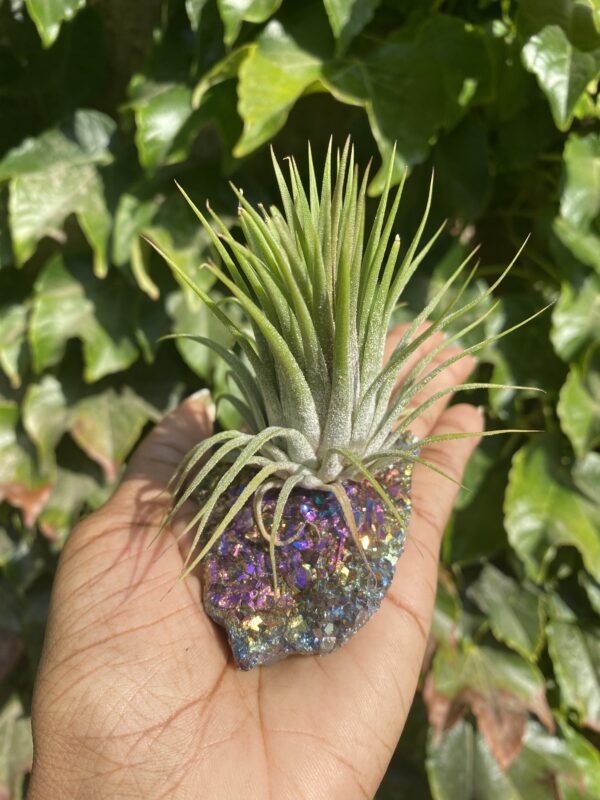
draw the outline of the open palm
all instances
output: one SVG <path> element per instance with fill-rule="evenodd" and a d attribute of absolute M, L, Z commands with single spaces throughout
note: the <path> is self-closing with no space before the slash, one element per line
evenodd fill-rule
<path fill-rule="evenodd" d="M 122 485 L 109 502 L 77 526 L 64 547 L 56 577 L 45 643 L 34 696 L 34 763 L 29 800 L 166 799 L 331 800 L 373 797 L 397 743 L 415 691 L 427 639 L 435 595 L 439 545 L 457 487 L 421 465 L 414 467 L 413 512 L 405 553 L 399 561 L 395 579 L 379 611 L 344 648 L 324 657 L 295 657 L 247 672 L 237 670 L 222 633 L 203 612 L 198 577 L 176 582 L 184 561 L 177 546 L 165 550 L 165 538 L 148 548 L 169 497 L 163 490 L 177 463 L 196 441 L 211 432 L 204 397 L 195 395 L 157 426 L 134 455 Z M 481 430 L 481 414 L 470 405 L 443 406 L 447 397 L 435 404 L 411 427 L 417 435 Z M 423 456 L 459 480 L 476 439 L 430 445 Z M 466 378 L 474 363 L 467 357 L 432 381 L 417 402 Z M 419 358 L 440 342 L 436 334 L 414 356 Z"/>

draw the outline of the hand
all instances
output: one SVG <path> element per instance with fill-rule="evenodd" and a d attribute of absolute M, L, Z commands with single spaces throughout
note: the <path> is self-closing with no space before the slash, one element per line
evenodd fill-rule
<path fill-rule="evenodd" d="M 202 611 L 199 580 L 193 575 L 177 583 L 183 559 L 177 546 L 165 550 L 165 538 L 148 548 L 169 497 L 163 489 L 177 464 L 193 443 L 210 433 L 210 424 L 202 397 L 193 396 L 157 426 L 137 450 L 121 485 L 111 500 L 75 528 L 61 553 L 33 706 L 34 764 L 28 800 L 119 800 L 127 798 L 182 800 L 267 800 L 349 800 L 373 797 L 400 737 L 415 691 L 432 617 L 440 542 L 456 493 L 456 486 L 422 465 L 414 466 L 413 513 L 406 546 L 392 585 L 378 612 L 344 648 L 324 657 L 295 657 L 244 673 L 236 668 L 222 633 Z M 471 405 L 444 406 L 448 396 L 431 407 L 411 428 L 419 436 L 482 429 L 482 415 Z M 459 481 L 477 439 L 473 438 L 430 445 L 422 455 Z M 418 400 L 466 379 L 474 364 L 466 356 L 431 382 Z M 442 341 L 436 333 L 414 358 L 419 358 Z M 397 342 L 400 329 L 389 337 Z"/>

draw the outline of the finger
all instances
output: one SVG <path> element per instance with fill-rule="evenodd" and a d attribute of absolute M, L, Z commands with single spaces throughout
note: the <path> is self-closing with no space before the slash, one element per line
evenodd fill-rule
<path fill-rule="evenodd" d="M 437 331 L 422 343 L 415 350 L 407 359 L 402 366 L 398 374 L 397 383 L 399 385 L 403 382 L 415 366 L 429 354 L 432 350 L 443 342 L 445 337 L 442 332 Z M 388 334 L 384 354 L 384 362 L 387 363 L 394 349 L 398 344 L 410 326 L 407 324 L 401 324 L 396 327 Z M 431 327 L 431 323 L 427 322 L 419 326 L 411 340 L 411 342 Z"/>
<path fill-rule="evenodd" d="M 190 396 L 172 412 L 164 418 L 140 444 L 131 458 L 123 480 L 113 499 L 120 501 L 129 496 L 132 490 L 142 484 L 147 491 L 145 496 L 147 500 L 155 499 L 163 492 L 180 462 L 193 446 L 211 434 L 214 417 L 214 408 L 208 390 L 203 390 Z"/>
<path fill-rule="evenodd" d="M 430 628 L 437 586 L 437 574 L 440 544 L 458 489 L 455 484 L 420 464 L 415 464 L 411 491 L 412 511 L 405 552 L 399 559 L 395 575 L 382 606 L 384 613 L 382 623 L 392 625 L 384 615 L 396 615 L 396 622 L 393 626 L 407 660 L 406 667 L 414 679 L 414 686 L 409 679 L 405 697 L 410 698 L 415 688 Z M 461 480 L 467 463 L 480 438 L 475 437 L 433 444 L 425 448 L 421 456 L 446 472 L 457 481 Z M 465 404 L 454 406 L 443 412 L 433 432 L 437 434 L 457 433 L 483 430 L 483 416 L 474 406 Z"/>
<path fill-rule="evenodd" d="M 405 413 L 410 413 L 441 391 L 448 390 L 465 382 L 476 366 L 476 361 L 472 356 L 468 355 L 443 369 L 435 378 L 430 380 L 408 405 Z M 452 397 L 452 393 L 449 391 L 439 398 L 427 408 L 414 420 L 409 425 L 410 430 L 420 439 L 428 435 L 437 423 Z M 448 359 L 457 355 L 462 352 L 460 348 L 450 347 L 440 352 L 432 361 L 425 372 L 419 379 L 431 373 Z"/>
<path fill-rule="evenodd" d="M 400 560 L 403 565 L 415 558 L 422 561 L 423 553 L 428 553 L 436 566 L 441 539 L 451 511 L 467 463 L 481 437 L 467 438 L 433 443 L 424 448 L 421 457 L 450 476 L 456 484 L 422 464 L 415 464 L 412 487 L 412 514 L 407 546 L 409 558 Z M 431 434 L 436 435 L 471 432 L 477 433 L 483 430 L 484 422 L 482 413 L 472 405 L 460 404 L 451 407 L 442 413 Z M 411 540 L 416 547 L 409 548 Z"/>
<path fill-rule="evenodd" d="M 93 547 L 93 573 L 99 594 L 105 584 L 107 593 L 119 585 L 125 592 L 136 591 L 147 580 L 153 580 L 153 590 L 161 597 L 176 587 L 169 602 L 175 602 L 181 595 L 181 585 L 176 582 L 182 568 L 182 557 L 177 546 L 177 536 L 184 523 L 183 519 L 176 520 L 159 536 L 165 511 L 171 502 L 170 494 L 166 490 L 167 483 L 181 460 L 194 444 L 211 434 L 214 410 L 208 391 L 202 391 L 190 396 L 176 409 L 164 418 L 140 444 L 131 459 L 122 483 L 115 493 L 103 507 L 86 518 L 74 531 L 63 552 L 63 560 L 78 563 L 82 554 Z M 196 585 L 188 585 L 187 594 L 190 590 L 197 600 L 198 590 Z"/>

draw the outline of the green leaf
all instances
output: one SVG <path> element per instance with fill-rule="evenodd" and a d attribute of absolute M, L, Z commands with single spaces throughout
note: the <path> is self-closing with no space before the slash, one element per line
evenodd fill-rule
<path fill-rule="evenodd" d="M 111 222 L 97 165 L 107 163 L 111 158 L 108 147 L 115 125 L 111 119 L 97 111 L 78 111 L 64 127 L 47 131 L 34 139 L 27 139 L 18 147 L 8 153 L 0 163 L 0 182 L 10 180 L 9 214 L 14 252 L 17 264 L 21 265 L 33 255 L 37 242 L 45 236 L 50 236 L 64 243 L 63 223 L 70 214 L 75 214 L 94 253 L 95 273 L 103 276 L 107 270 L 106 251 Z"/>
<path fill-rule="evenodd" d="M 474 115 L 469 115 L 447 135 L 441 138 L 433 152 L 433 160 L 436 177 L 436 192 L 438 200 L 443 203 L 445 212 L 452 217 L 470 221 L 478 218 L 488 203 L 491 186 L 491 178 L 489 170 L 489 156 L 486 130 Z"/>
<path fill-rule="evenodd" d="M 272 20 L 257 38 L 240 67 L 238 88 L 239 102 L 239 112 L 244 122 L 244 131 L 234 150 L 235 156 L 240 157 L 248 154 L 273 137 L 285 124 L 290 110 L 298 98 L 320 77 L 322 60 L 319 54 L 323 52 L 323 37 L 321 20 L 308 10 L 300 20 L 285 26 L 278 20 Z M 312 42 L 310 51 L 304 49 L 298 42 L 307 38 Z"/>
<path fill-rule="evenodd" d="M 595 730 L 600 730 L 600 628 L 587 624 L 575 615 L 563 601 L 551 605 L 551 617 L 546 626 L 549 652 L 552 660 L 557 681 L 561 691 L 561 703 L 563 708 L 574 710 L 582 724 Z"/>
<path fill-rule="evenodd" d="M 170 295 L 167 299 L 166 308 L 173 322 L 173 334 L 189 334 L 208 338 L 229 349 L 234 343 L 232 338 L 224 326 L 200 300 L 189 292 L 180 291 Z M 205 380 L 211 377 L 216 365 L 222 361 L 213 351 L 202 345 L 188 339 L 176 339 L 176 346 L 185 361 L 195 373 Z M 223 298 L 213 292 L 212 297 L 217 302 Z"/>
<path fill-rule="evenodd" d="M 22 510 L 26 527 L 32 527 L 48 496 L 50 489 L 48 482 L 41 478 L 29 453 L 22 444 L 18 436 L 17 427 L 19 420 L 19 410 L 16 403 L 0 397 L 0 502 L 5 500 Z"/>
<path fill-rule="evenodd" d="M 584 345 L 594 341 L 600 341 L 600 275 L 592 274 L 588 275 L 581 285 L 570 282 L 566 282 L 562 284 L 560 297 L 553 311 L 551 338 L 555 351 L 563 360 L 568 361 L 574 358 Z"/>
<path fill-rule="evenodd" d="M 539 596 L 519 584 L 492 565 L 486 564 L 477 580 L 467 590 L 468 597 L 475 602 L 486 615 L 494 636 L 528 659 L 535 662 L 542 646 L 544 638 L 544 617 Z"/>
<path fill-rule="evenodd" d="M 98 485 L 93 478 L 80 472 L 75 472 L 59 468 L 56 476 L 54 485 L 46 503 L 37 521 L 38 526 L 45 536 L 52 540 L 62 544 L 88 502 L 89 498 L 97 491 Z"/>
<path fill-rule="evenodd" d="M 266 21 L 281 5 L 281 0 L 217 0 L 219 10 L 225 29 L 224 41 L 229 46 L 236 40 L 243 22 L 261 23 Z"/>
<path fill-rule="evenodd" d="M 130 264 L 133 276 L 141 290 L 155 301 L 159 295 L 159 286 L 164 286 L 166 274 L 164 262 L 153 258 L 155 252 L 142 240 L 143 236 L 149 237 L 163 248 L 173 254 L 181 268 L 201 286 L 208 289 L 214 282 L 214 277 L 202 265 L 210 256 L 208 235 L 189 214 L 178 190 L 167 194 L 154 191 L 151 185 L 140 181 L 121 194 L 115 215 L 112 255 L 113 262 L 120 267 Z M 229 219 L 225 219 L 228 225 L 233 222 Z"/>
<path fill-rule="evenodd" d="M 215 64 L 202 78 L 196 86 L 193 93 L 192 104 L 195 110 L 198 108 L 203 98 L 209 89 L 237 76 L 240 66 L 250 51 L 252 45 L 243 45 L 229 53 L 222 59 Z"/>
<path fill-rule="evenodd" d="M 232 348 L 234 343 L 229 333 L 224 326 L 204 304 L 189 291 L 180 291 L 170 295 L 166 302 L 167 311 L 173 322 L 172 329 L 173 334 L 189 334 L 206 337 L 227 348 Z M 237 397 L 241 396 L 239 388 L 228 376 L 229 369 L 226 363 L 209 348 L 190 339 L 180 338 L 175 340 L 176 347 L 186 364 L 211 387 L 213 396 L 218 400 L 220 394 L 226 393 Z M 238 429 L 241 423 L 241 417 L 228 400 L 217 404 L 217 421 L 227 429 Z M 239 326 L 243 323 L 237 307 L 230 304 L 226 312 Z M 217 301 L 224 299 L 217 293 L 213 292 L 212 297 Z"/>
<path fill-rule="evenodd" d="M 582 261 L 600 272 L 600 135 L 590 134 L 584 137 L 573 134 L 568 138 L 564 151 L 564 158 L 566 173 L 565 186 L 561 200 L 560 215 L 555 221 L 554 230 L 563 243 Z"/>
<path fill-rule="evenodd" d="M 136 126 L 135 140 L 141 165 L 151 174 L 162 164 L 183 160 L 183 156 L 170 158 L 170 151 L 177 136 L 192 113 L 191 99 L 193 94 L 190 89 L 182 84 L 168 83 L 157 83 L 147 80 L 142 75 L 135 75 L 129 89 L 131 104 L 135 114 Z"/>
<path fill-rule="evenodd" d="M 469 709 L 475 717 L 487 745 L 502 768 L 506 769 L 518 754 L 529 714 L 533 711 L 549 730 L 553 728 L 553 719 L 546 700 L 544 676 L 532 663 L 505 649 L 476 646 L 466 636 L 457 643 L 441 644 L 434 657 L 432 670 L 425 682 L 424 697 L 435 736 L 454 724 Z"/>
<path fill-rule="evenodd" d="M 555 794 L 555 787 L 559 787 L 561 800 L 588 798 L 595 800 L 600 800 L 600 757 L 596 749 L 582 736 L 564 722 L 559 721 L 561 736 L 551 735 L 534 720 L 530 720 L 527 725 L 521 752 L 509 768 L 507 775 L 518 791 L 523 800 L 546 800 Z"/>
<path fill-rule="evenodd" d="M 71 20 L 79 10 L 85 6 L 85 0 L 24 0 L 29 15 L 35 24 L 44 46 L 49 48 L 56 39 L 58 35 L 63 22 Z"/>
<path fill-rule="evenodd" d="M 552 726 L 552 717 L 546 700 L 544 676 L 539 669 L 516 653 L 507 650 L 463 642 L 459 647 L 441 645 L 434 658 L 432 675 L 436 691 L 448 699 L 459 699 L 464 692 L 475 693 L 492 709 L 514 712 L 519 707 L 533 712 L 548 726 Z M 508 695 L 513 700 L 512 707 L 506 699 Z M 473 709 L 478 714 L 477 704 Z M 505 702 L 500 699 L 503 693 Z"/>
<path fill-rule="evenodd" d="M 370 22 L 376 9 L 380 5 L 380 0 L 324 0 L 324 4 L 334 36 L 339 42 L 341 51 L 345 50 L 350 41 Z"/>
<path fill-rule="evenodd" d="M 25 774 L 30 771 L 32 762 L 33 752 L 31 729 L 31 720 L 26 717 L 20 699 L 15 695 L 9 698 L 0 711 L 0 795 L 9 798 L 16 798 L 24 795 L 23 779 Z"/>
<path fill-rule="evenodd" d="M 27 325 L 27 309 L 22 305 L 11 305 L 0 309 L 0 366 L 8 378 L 13 388 L 18 388 L 21 384 L 21 373 L 26 356 L 25 342 Z"/>
<path fill-rule="evenodd" d="M 547 435 L 536 437 L 517 452 L 513 460 L 505 501 L 505 523 L 510 543 L 521 559 L 529 576 L 536 582 L 542 582 L 558 548 L 562 546 L 573 546 L 580 552 L 587 569 L 596 579 L 600 578 L 600 538 L 598 534 L 598 523 L 592 505 L 572 487 L 561 463 L 557 440 Z"/>
<path fill-rule="evenodd" d="M 434 800 L 507 800 L 521 800 L 520 796 L 494 758 L 480 735 L 476 733 L 471 723 L 461 719 L 456 725 L 438 737 L 432 737 L 428 745 L 427 770 Z"/>
<path fill-rule="evenodd" d="M 56 378 L 47 374 L 38 384 L 33 383 L 29 385 L 24 399 L 22 409 L 23 425 L 30 438 L 37 446 L 40 471 L 44 475 L 53 478 L 56 469 L 55 448 L 68 426 L 68 414 L 65 397 L 60 383 Z"/>
<path fill-rule="evenodd" d="M 86 382 L 94 382 L 106 375 L 126 369 L 137 359 L 138 353 L 129 326 L 128 312 L 131 308 L 130 299 L 121 286 L 118 292 L 110 282 L 96 280 L 85 273 L 79 281 L 58 255 L 47 263 L 35 284 L 35 292 L 30 320 L 29 339 L 34 370 L 39 372 L 62 361 L 67 341 L 74 336 L 83 342 L 85 367 L 84 378 Z"/>
<path fill-rule="evenodd" d="M 572 471 L 572 476 L 575 483 L 579 490 L 600 507 L 600 453 L 590 452 L 577 461 Z"/>
<path fill-rule="evenodd" d="M 120 394 L 111 388 L 99 394 L 81 400 L 71 410 L 69 429 L 72 437 L 83 450 L 103 468 L 108 482 L 112 482 L 116 478 L 120 467 L 137 440 L 144 426 L 149 420 L 158 421 L 158 413 L 131 389 L 127 387 Z"/>
<path fill-rule="evenodd" d="M 596 581 L 583 570 L 578 573 L 578 581 L 584 590 L 593 609 L 596 614 L 600 615 L 600 582 Z"/>
<path fill-rule="evenodd" d="M 583 50 L 590 50 L 597 49 L 600 45 L 600 37 L 594 22 L 594 17 L 597 13 L 597 0 L 520 0 L 517 16 L 517 26 L 520 33 L 524 38 L 528 38 L 537 33 L 548 26 L 559 26 L 567 35 L 570 41 L 577 47 Z"/>
<path fill-rule="evenodd" d="M 461 611 L 461 604 L 456 589 L 449 574 L 444 570 L 440 570 L 438 581 L 435 605 L 432 624 L 432 635 L 436 641 L 450 643 L 456 639 Z"/>
<path fill-rule="evenodd" d="M 201 21 L 202 12 L 208 0 L 185 0 L 185 8 L 193 30 L 197 31 Z"/>
<path fill-rule="evenodd" d="M 443 542 L 443 560 L 447 565 L 480 563 L 483 559 L 490 558 L 506 548 L 507 542 L 502 519 L 502 507 L 507 481 L 509 464 L 501 449 L 500 437 L 495 437 L 483 442 L 474 453 L 467 467 L 463 482 L 471 491 L 462 491 L 459 497 L 460 501 L 449 523 Z M 480 525 L 483 515 L 489 520 L 485 526 Z"/>
<path fill-rule="evenodd" d="M 566 374 L 566 368 L 556 356 L 549 342 L 551 319 L 549 310 L 530 322 L 519 332 L 502 339 L 487 355 L 494 365 L 491 381 L 495 383 L 536 387 L 548 392 L 558 391 Z M 512 293 L 506 292 L 503 296 L 498 307 L 497 318 L 500 329 L 506 328 L 524 319 L 544 307 L 544 301 L 538 294 L 531 292 Z M 533 394 L 528 392 L 517 392 L 513 389 L 491 389 L 490 400 L 493 408 L 501 415 L 506 417 L 514 406 Z"/>
<path fill-rule="evenodd" d="M 561 200 L 560 212 L 562 217 L 579 227 L 587 227 L 595 221 L 600 213 L 600 135 L 591 133 L 586 136 L 571 135 L 566 142 L 564 150 L 564 157 L 566 172 L 566 179 L 565 186 Z"/>
<path fill-rule="evenodd" d="M 117 266 L 123 266 L 130 260 L 133 247 L 138 240 L 141 233 L 147 231 L 161 204 L 161 196 L 151 195 L 147 197 L 141 197 L 133 189 L 129 192 L 125 191 L 121 193 L 115 215 L 112 245 L 112 259 Z"/>
<path fill-rule="evenodd" d="M 406 165 L 421 163 L 428 155 L 432 146 L 442 131 L 452 129 L 463 117 L 471 104 L 484 98 L 490 90 L 491 64 L 481 33 L 455 17 L 438 14 L 427 19 L 416 32 L 404 30 L 390 36 L 364 59 L 340 59 L 326 64 L 323 70 L 323 81 L 337 99 L 365 107 L 384 164 L 369 189 L 373 192 L 382 191 L 395 142 L 394 182 L 400 179 Z M 445 54 L 443 59 L 438 58 L 441 51 Z"/>
<path fill-rule="evenodd" d="M 577 365 L 572 365 L 566 382 L 561 390 L 557 410 L 562 429 L 569 438 L 576 454 L 580 457 L 593 448 L 600 442 L 600 396 L 594 393 L 594 384 L 590 385 Z"/>
<path fill-rule="evenodd" d="M 0 269 L 11 264 L 13 259 L 8 217 L 8 192 L 6 188 L 0 188 Z"/>
<path fill-rule="evenodd" d="M 600 52 L 583 52 L 574 47 L 560 27 L 555 25 L 546 27 L 527 42 L 522 51 L 523 65 L 535 75 L 541 88 L 547 96 L 551 108 L 555 123 L 560 130 L 567 131 L 573 121 L 574 109 L 589 83 L 596 78 L 600 69 Z"/>

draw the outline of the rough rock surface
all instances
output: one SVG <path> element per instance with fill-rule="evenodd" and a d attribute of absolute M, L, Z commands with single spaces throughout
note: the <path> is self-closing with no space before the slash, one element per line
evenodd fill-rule
<path fill-rule="evenodd" d="M 345 643 L 377 610 L 393 577 L 397 561 L 403 549 L 410 512 L 411 463 L 405 462 L 376 472 L 377 478 L 393 497 L 404 523 L 401 528 L 372 486 L 364 481 L 345 481 L 344 487 L 354 511 L 360 542 L 360 550 L 347 526 L 335 495 L 329 492 L 294 489 L 287 502 L 275 549 L 279 595 L 274 590 L 268 542 L 255 524 L 251 503 L 246 504 L 203 562 L 203 599 L 205 610 L 214 621 L 224 627 L 236 662 L 244 670 L 279 660 L 291 654 L 326 654 Z M 211 529 L 215 528 L 253 474 L 246 470 L 224 495 L 211 516 Z M 272 490 L 265 495 L 262 508 L 266 531 L 270 532 L 277 492 Z M 202 506 L 219 476 L 213 476 L 211 483 L 202 486 L 197 499 Z"/>

